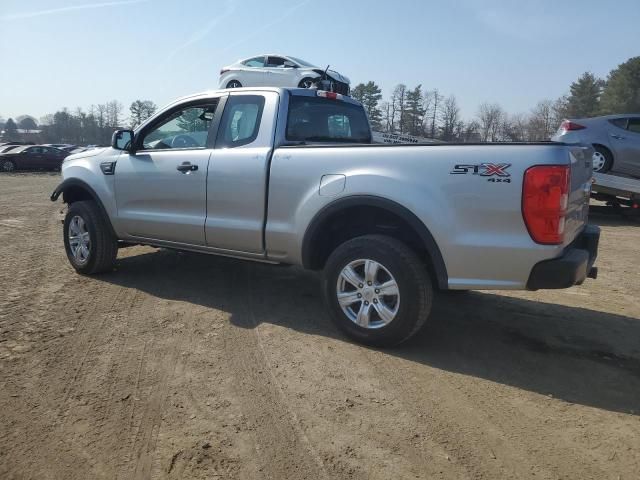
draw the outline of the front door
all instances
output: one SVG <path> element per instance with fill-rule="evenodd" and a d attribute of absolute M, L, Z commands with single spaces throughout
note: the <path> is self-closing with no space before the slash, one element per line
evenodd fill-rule
<path fill-rule="evenodd" d="M 267 58 L 266 69 L 265 67 L 267 81 L 266 85 L 278 87 L 298 87 L 293 80 L 295 77 L 295 73 L 291 68 L 285 67 L 286 60 L 281 57 L 269 56 Z"/>
<path fill-rule="evenodd" d="M 135 139 L 136 152 L 132 154 L 125 152 L 118 158 L 115 170 L 116 201 L 121 228 L 128 236 L 149 239 L 198 245 L 205 245 L 205 234 L 207 169 L 212 150 L 209 135 L 217 111 L 218 99 L 207 99 L 184 104 L 170 109 L 136 134 Z"/>

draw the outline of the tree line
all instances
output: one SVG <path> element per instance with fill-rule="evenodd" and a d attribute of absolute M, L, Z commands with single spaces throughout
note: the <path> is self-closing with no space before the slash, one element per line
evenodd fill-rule
<path fill-rule="evenodd" d="M 125 117 L 124 107 L 119 101 L 113 100 L 103 104 L 91 105 L 87 111 L 79 107 L 72 111 L 65 108 L 52 114 L 42 116 L 39 123 L 32 117 L 27 115 L 20 117 L 16 121 L 10 117 L 5 122 L 0 119 L 0 128 L 4 130 L 3 140 L 11 141 L 26 140 L 31 140 L 37 143 L 64 143 L 82 145 L 110 145 L 113 130 L 127 126 L 134 128 L 155 113 L 157 108 L 154 102 L 147 100 L 137 100 L 131 103 L 129 110 L 129 116 Z"/>
<path fill-rule="evenodd" d="M 497 103 L 482 103 L 473 118 L 464 119 L 455 95 L 444 96 L 438 89 L 426 89 L 421 85 L 409 87 L 402 83 L 394 88 L 389 98 L 384 99 L 380 87 L 373 81 L 358 84 L 352 90 L 352 96 L 364 105 L 374 130 L 391 133 L 398 133 L 449 141 L 473 142 L 520 141 L 533 141 L 548 140 L 564 118 L 578 118 L 617 113 L 640 113 L 640 57 L 633 57 L 612 70 L 605 81 L 586 71 L 570 85 L 568 93 L 557 99 L 540 100 L 529 112 L 511 114 L 507 112 Z M 35 140 L 41 143 L 109 144 L 113 130 L 126 126 L 135 127 L 155 113 L 157 106 L 151 100 L 135 100 L 129 107 L 129 116 L 125 117 L 124 106 L 115 99 L 104 104 L 93 105 L 85 112 L 80 107 L 71 112 L 66 108 L 41 118 L 39 124 L 29 115 L 3 121 L 0 117 L 0 129 L 5 129 L 3 140 L 17 140 L 34 137 L 27 132 L 40 130 Z"/>
<path fill-rule="evenodd" d="M 475 118 L 462 119 L 461 110 L 455 95 L 444 96 L 438 89 L 424 89 L 421 84 L 411 88 L 399 83 L 393 90 L 389 98 L 384 99 L 380 87 L 373 81 L 356 85 L 351 94 L 364 105 L 374 130 L 425 137 L 446 141 L 479 142 L 507 141 L 511 142 L 549 140 L 564 118 L 579 118 L 610 114 L 640 113 L 640 57 L 634 57 L 612 70 L 606 80 L 598 78 L 590 72 L 586 72 L 570 85 L 568 93 L 557 99 L 540 100 L 529 112 L 512 114 L 508 113 L 498 103 L 484 103 L 479 106 Z"/>

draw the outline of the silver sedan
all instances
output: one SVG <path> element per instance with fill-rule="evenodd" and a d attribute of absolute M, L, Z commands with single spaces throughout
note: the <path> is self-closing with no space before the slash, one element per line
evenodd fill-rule
<path fill-rule="evenodd" d="M 563 121 L 557 133 L 552 137 L 553 141 L 569 143 L 581 143 L 593 145 L 595 152 L 593 158 L 593 172 L 604 173 L 609 172 L 629 175 L 640 178 L 640 114 L 621 114 L 581 119 L 570 119 Z"/>

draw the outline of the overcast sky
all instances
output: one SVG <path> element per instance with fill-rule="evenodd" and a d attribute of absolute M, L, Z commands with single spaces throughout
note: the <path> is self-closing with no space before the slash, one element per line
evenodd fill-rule
<path fill-rule="evenodd" d="M 511 113 L 526 112 L 540 99 L 555 98 L 567 92 L 569 84 L 587 69 L 602 77 L 629 57 L 640 55 L 640 1 L 537 0 L 527 2 L 500 0 L 393 1 L 347 0 L 336 2 L 268 0 L 147 0 L 111 1 L 67 0 L 0 0 L 0 116 L 6 118 L 26 114 L 38 117 L 64 107 L 72 109 L 117 99 L 127 107 L 134 99 L 150 99 L 161 106 L 179 96 L 217 87 L 219 68 L 238 59 L 262 53 L 277 52 L 292 55 L 322 66 L 327 64 L 350 77 L 353 84 L 374 79 L 387 95 L 398 82 L 456 95 L 466 118 L 473 116 L 482 101 L 497 102 Z"/>

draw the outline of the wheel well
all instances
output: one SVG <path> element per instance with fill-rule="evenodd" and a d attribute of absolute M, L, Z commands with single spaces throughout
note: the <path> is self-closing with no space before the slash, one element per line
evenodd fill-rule
<path fill-rule="evenodd" d="M 84 182 L 75 182 L 71 179 L 70 184 L 64 185 L 67 181 L 62 184 L 59 188 L 62 190 L 63 202 L 69 205 L 75 202 L 82 201 L 91 201 L 95 203 L 102 214 L 112 234 L 116 236 L 111 220 L 98 196 L 95 194 L 89 186 L 84 187 Z M 55 201 L 58 197 L 60 190 L 58 190 L 51 199 Z"/>
<path fill-rule="evenodd" d="M 303 248 L 303 263 L 306 268 L 317 270 L 322 269 L 331 253 L 341 244 L 353 238 L 369 234 L 381 234 L 395 238 L 408 246 L 423 260 L 433 278 L 441 288 L 446 288 L 447 283 L 446 272 L 441 255 L 431 235 L 421 223 L 425 231 L 419 231 L 413 219 L 392 209 L 379 205 L 360 205 L 345 206 L 332 211 L 313 223 L 305 236 Z M 415 221 L 419 222 L 416 216 Z"/>
<path fill-rule="evenodd" d="M 94 196 L 85 189 L 80 186 L 68 186 L 63 192 L 63 201 L 68 204 L 79 201 L 84 200 L 88 200 L 95 201 Z"/>

